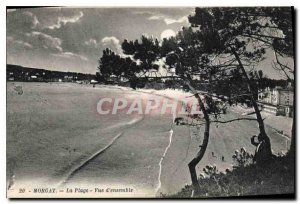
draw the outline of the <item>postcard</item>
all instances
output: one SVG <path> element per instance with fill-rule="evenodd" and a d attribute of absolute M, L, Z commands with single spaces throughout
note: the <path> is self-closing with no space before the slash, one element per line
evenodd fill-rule
<path fill-rule="evenodd" d="M 276 197 L 295 198 L 295 69 L 294 56 L 295 50 L 294 7 L 202 7 L 196 7 L 10 7 L 6 9 L 7 20 L 6 113 L 6 182 L 7 198 L 158 198 L 162 199 L 183 198 L 245 198 L 254 197 L 265 198 Z"/>

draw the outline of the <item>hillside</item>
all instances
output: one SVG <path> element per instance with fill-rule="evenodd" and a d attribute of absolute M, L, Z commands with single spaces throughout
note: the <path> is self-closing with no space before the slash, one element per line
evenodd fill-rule
<path fill-rule="evenodd" d="M 226 171 L 226 173 L 219 172 L 216 167 L 215 169 L 209 166 L 205 167 L 210 170 L 207 175 L 202 174 L 199 179 L 199 182 L 202 189 L 201 193 L 197 195 L 193 195 L 194 198 L 198 197 L 201 198 L 222 198 L 231 197 L 248 198 L 252 197 L 261 198 L 268 198 L 272 199 L 277 198 L 295 198 L 295 168 L 293 164 L 286 155 L 276 157 L 269 163 L 262 167 L 252 164 L 244 167 L 242 166 L 238 166 L 231 171 Z M 192 185 L 186 185 L 180 192 L 170 195 L 161 195 L 162 197 L 173 198 L 191 198 L 192 192 Z"/>

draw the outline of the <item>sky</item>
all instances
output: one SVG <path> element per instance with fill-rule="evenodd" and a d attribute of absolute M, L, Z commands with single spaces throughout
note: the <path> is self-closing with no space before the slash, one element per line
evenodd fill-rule
<path fill-rule="evenodd" d="M 138 39 L 143 35 L 152 36 L 159 39 L 173 35 L 179 31 L 184 26 L 189 26 L 187 16 L 193 14 L 194 7 L 184 8 L 175 7 L 171 8 L 83 8 L 76 7 L 72 8 L 51 7 L 53 8 L 33 8 L 11 9 L 7 9 L 7 37 L 7 63 L 29 67 L 63 71 L 69 71 L 87 73 L 93 74 L 97 71 L 98 61 L 101 56 L 104 49 L 109 48 L 118 53 L 122 53 L 121 44 L 124 39 L 133 40 Z M 267 59 L 259 65 L 259 68 L 264 69 L 268 76 L 272 78 L 283 78 L 280 74 L 272 69 L 271 64 L 272 53 L 267 53 Z"/>
<path fill-rule="evenodd" d="M 194 8 L 93 8 L 33 8 L 29 9 L 11 9 L 7 10 L 7 63 L 16 64 L 31 67 L 41 68 L 53 70 L 72 71 L 87 73 L 95 73 L 98 65 L 98 60 L 101 56 L 104 49 L 109 48 L 119 53 L 121 52 L 121 44 L 124 39 L 132 40 L 139 39 L 142 34 L 160 39 L 162 32 L 164 37 L 174 34 L 180 30 L 183 26 L 188 26 L 187 16 L 193 12 Z"/>

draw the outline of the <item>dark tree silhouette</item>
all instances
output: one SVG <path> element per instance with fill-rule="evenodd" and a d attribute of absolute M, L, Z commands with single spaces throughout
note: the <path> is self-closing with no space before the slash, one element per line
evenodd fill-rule
<path fill-rule="evenodd" d="M 157 71 L 159 68 L 156 62 L 164 59 L 167 74 L 166 78 L 173 79 L 177 77 L 182 79 L 196 98 L 204 117 L 200 119 L 204 121 L 205 128 L 203 141 L 198 152 L 189 164 L 189 168 L 194 189 L 196 193 L 201 191 L 197 178 L 196 167 L 204 155 L 209 141 L 210 123 L 224 123 L 242 120 L 254 120 L 250 118 L 239 118 L 228 121 L 220 121 L 220 115 L 226 112 L 212 98 L 216 97 L 231 104 L 249 101 L 255 112 L 260 134 L 260 138 L 264 143 L 264 149 L 259 157 L 261 159 L 260 164 L 271 161 L 272 156 L 270 139 L 266 133 L 264 123 L 256 101 L 258 90 L 273 82 L 265 78 L 262 71 L 247 71 L 251 68 L 256 66 L 264 57 L 266 49 L 272 49 L 279 55 L 291 56 L 292 28 L 289 22 L 289 9 L 242 7 L 244 8 L 196 8 L 194 14 L 188 17 L 192 27 L 182 29 L 175 37 L 164 39 L 161 43 L 156 39 L 143 36 L 140 40 L 130 41 L 124 40 L 122 47 L 124 54 L 133 57 L 124 59 L 108 50 L 104 51 L 103 55 L 99 62 L 100 73 L 104 75 L 111 75 L 124 76 L 137 80 L 143 78 L 151 70 Z M 286 72 L 294 72 L 280 62 L 276 56 L 277 64 Z M 284 13 L 283 17 L 279 17 L 281 13 Z"/>
<path fill-rule="evenodd" d="M 266 35 L 257 36 L 253 36 L 258 40 L 264 43 L 265 46 L 267 46 L 274 51 L 274 55 L 275 59 L 274 61 L 273 68 L 284 74 L 284 75 L 288 81 L 293 82 L 295 77 L 295 67 L 294 63 L 290 64 L 283 62 L 283 58 L 287 57 L 294 60 L 295 47 L 294 45 L 295 41 L 294 18 L 294 7 L 275 7 L 273 8 L 265 9 L 261 9 L 260 13 L 265 15 L 267 19 L 266 23 L 262 27 L 263 33 Z M 295 151 L 295 111 L 294 109 L 293 121 L 291 135 L 292 135 L 290 148 L 289 152 L 289 156 L 294 163 Z M 296 102 L 294 96 L 294 108 Z M 294 87 L 296 83 L 292 83 Z"/>
<path fill-rule="evenodd" d="M 248 91 L 248 97 L 250 100 L 255 111 L 258 124 L 261 136 L 267 145 L 264 146 L 267 148 L 265 157 L 263 157 L 265 161 L 269 161 L 272 154 L 270 140 L 266 133 L 264 123 L 255 99 L 257 94 L 257 92 L 253 86 L 250 78 L 246 70 L 246 67 L 256 63 L 263 59 L 263 55 L 265 52 L 265 48 L 249 37 L 248 38 L 249 33 L 259 33 L 260 29 L 259 23 L 253 23 L 253 20 L 250 15 L 253 13 L 257 14 L 256 8 L 196 8 L 195 15 L 189 16 L 189 20 L 195 29 L 196 27 L 199 38 L 207 48 L 207 52 L 217 55 L 224 55 L 224 54 L 233 59 L 233 63 L 237 63 L 237 68 L 244 81 L 246 82 Z"/>
<path fill-rule="evenodd" d="M 115 75 L 118 79 L 118 82 L 122 76 L 124 78 L 128 80 L 129 80 L 130 84 L 131 87 L 135 89 L 137 85 L 137 80 L 136 73 L 138 73 L 141 69 L 141 67 L 137 65 L 135 61 L 131 60 L 131 58 L 129 57 L 124 58 L 119 55 L 108 49 L 107 49 L 103 51 L 103 54 L 99 61 L 99 67 L 98 67 L 100 75 L 104 80 L 109 78 L 111 75 Z"/>

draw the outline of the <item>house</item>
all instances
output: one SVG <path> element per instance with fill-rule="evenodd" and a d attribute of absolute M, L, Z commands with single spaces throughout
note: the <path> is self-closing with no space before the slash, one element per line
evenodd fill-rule
<path fill-rule="evenodd" d="M 89 82 L 92 84 L 97 84 L 99 82 L 93 79 Z"/>
<path fill-rule="evenodd" d="M 64 77 L 63 81 L 66 82 L 73 82 L 73 76 L 71 75 L 64 75 Z"/>
<path fill-rule="evenodd" d="M 119 79 L 116 75 L 112 75 L 106 78 L 106 84 L 118 84 Z"/>
<path fill-rule="evenodd" d="M 294 91 L 292 87 L 290 86 L 283 88 L 278 86 L 272 89 L 270 88 L 269 87 L 263 90 L 260 90 L 258 96 L 258 105 L 261 106 L 262 110 L 276 115 L 281 115 L 289 117 L 293 117 L 293 113 L 294 109 L 293 105 L 294 97 Z"/>

